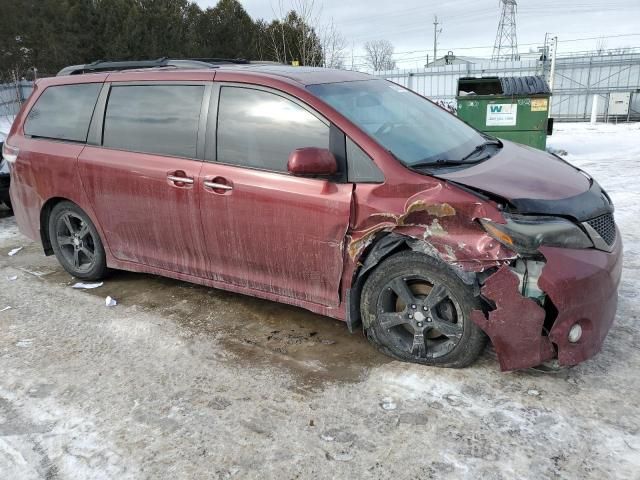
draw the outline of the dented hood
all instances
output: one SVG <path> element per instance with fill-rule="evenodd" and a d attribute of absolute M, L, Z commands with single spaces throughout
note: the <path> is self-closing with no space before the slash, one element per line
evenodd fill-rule
<path fill-rule="evenodd" d="M 504 146 L 498 153 L 485 162 L 460 170 L 442 175 L 436 174 L 437 177 L 453 181 L 471 188 L 497 195 L 509 201 L 520 199 L 541 200 L 560 200 L 579 195 L 590 189 L 590 181 L 580 171 L 567 163 L 548 153 L 503 140 Z"/>
<path fill-rule="evenodd" d="M 508 202 L 516 212 L 527 214 L 557 215 L 572 217 L 581 222 L 613 211 L 613 206 L 608 196 L 596 182 L 578 169 L 554 155 L 510 142 L 504 141 L 504 147 L 495 155 L 482 163 L 461 170 L 444 172 L 435 176 L 478 191 L 500 197 Z"/>

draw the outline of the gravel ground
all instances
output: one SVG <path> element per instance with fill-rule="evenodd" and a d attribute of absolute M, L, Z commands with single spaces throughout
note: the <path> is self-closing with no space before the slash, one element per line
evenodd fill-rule
<path fill-rule="evenodd" d="M 471 369 L 452 371 L 394 362 L 372 350 L 361 335 L 349 335 L 344 324 L 295 308 L 152 276 L 115 272 L 100 289 L 88 291 L 72 290 L 73 281 L 52 258 L 45 258 L 38 247 L 21 236 L 7 210 L 0 213 L 0 479 L 116 479 L 337 478 L 566 479 L 640 478 L 640 348 L 639 305 L 640 234 L 637 217 L 640 147 L 630 144 L 640 138 L 640 125 L 593 129 L 586 126 L 559 125 L 551 146 L 568 151 L 570 160 L 589 169 L 613 195 L 627 252 L 618 317 L 600 355 L 578 367 L 552 375 L 529 371 L 501 374 L 491 349 Z M 107 294 L 120 301 L 114 308 L 104 306 Z M 593 142 L 596 148 L 578 152 L 583 142 Z M 25 247 L 12 257 L 7 254 L 15 247 Z"/>

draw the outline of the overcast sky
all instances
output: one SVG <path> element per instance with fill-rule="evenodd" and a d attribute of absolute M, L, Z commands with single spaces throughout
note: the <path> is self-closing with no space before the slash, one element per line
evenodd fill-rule
<path fill-rule="evenodd" d="M 351 63 L 351 50 L 353 45 L 356 64 L 362 63 L 362 46 L 367 40 L 388 39 L 394 44 L 400 66 L 410 68 L 424 65 L 427 54 L 433 55 L 433 16 L 438 15 L 443 30 L 439 36 L 438 57 L 452 50 L 456 55 L 479 56 L 490 56 L 499 20 L 499 0 L 447 0 L 441 1 L 401 0 L 315 0 L 316 6 L 321 8 L 322 21 L 327 22 L 332 19 L 338 29 L 346 38 L 349 46 L 347 64 Z M 559 52 L 592 50 L 599 44 L 599 37 L 604 37 L 606 48 L 640 46 L 640 0 L 619 0 L 609 1 L 587 0 L 519 0 L 517 19 L 519 44 L 521 53 L 542 44 L 546 31 L 559 37 Z M 277 16 L 280 1 L 288 8 L 293 0 L 239 0 L 252 17 L 270 20 Z M 215 5 L 218 0 L 196 0 L 203 8 Z M 589 37 L 589 40 L 573 41 Z"/>

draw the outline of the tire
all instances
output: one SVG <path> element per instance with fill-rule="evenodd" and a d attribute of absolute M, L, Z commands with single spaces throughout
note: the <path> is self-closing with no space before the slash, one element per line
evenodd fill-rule
<path fill-rule="evenodd" d="M 429 256 L 411 251 L 403 251 L 388 258 L 377 267 L 364 284 L 361 297 L 361 312 L 368 340 L 383 353 L 399 360 L 427 365 L 455 368 L 463 368 L 473 363 L 484 349 L 487 339 L 482 331 L 470 318 L 471 311 L 482 308 L 480 301 L 473 292 L 447 265 Z"/>
<path fill-rule="evenodd" d="M 13 211 L 12 204 L 10 200 L 11 199 L 5 199 L 3 202 L 8 209 L 12 211 Z"/>
<path fill-rule="evenodd" d="M 48 223 L 49 237 L 53 250 L 59 262 L 68 273 L 80 279 L 93 281 L 102 279 L 107 275 L 106 256 L 102 242 L 95 227 L 86 213 L 75 204 L 66 201 L 56 204 L 50 214 Z"/>

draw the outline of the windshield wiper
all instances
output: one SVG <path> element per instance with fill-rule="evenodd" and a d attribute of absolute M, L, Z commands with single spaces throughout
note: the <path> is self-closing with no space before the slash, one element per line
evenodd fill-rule
<path fill-rule="evenodd" d="M 498 140 L 488 139 L 487 141 L 475 147 L 473 151 L 469 154 L 461 159 L 461 163 L 465 161 L 479 153 L 483 152 L 488 146 L 497 146 L 502 148 L 502 143 Z"/>
<path fill-rule="evenodd" d="M 469 165 L 473 165 L 481 162 L 485 160 L 484 157 L 474 161 L 456 160 L 437 159 L 437 160 L 426 162 L 420 162 L 415 164 L 409 165 L 411 169 L 430 167 L 443 167 L 450 166 Z"/>

